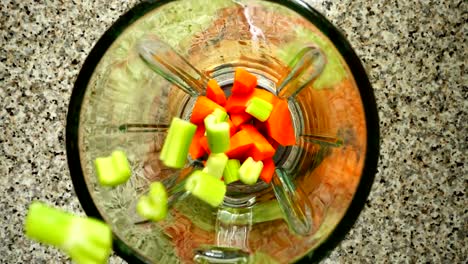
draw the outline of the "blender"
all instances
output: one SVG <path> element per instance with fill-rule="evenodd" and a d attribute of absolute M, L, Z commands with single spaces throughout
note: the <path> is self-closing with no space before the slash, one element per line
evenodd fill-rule
<path fill-rule="evenodd" d="M 378 153 L 378 124 L 375 101 L 367 76 L 355 53 L 340 32 L 321 15 L 306 4 L 298 1 L 221 0 L 209 1 L 144 1 L 122 16 L 100 39 L 86 60 L 75 84 L 71 99 L 67 122 L 67 155 L 75 190 L 87 215 L 102 219 L 112 227 L 115 251 L 130 263 L 286 263 L 300 261 L 307 263 L 319 260 L 340 241 L 355 221 L 368 195 L 376 168 Z M 213 208 L 184 192 L 182 186 L 187 175 L 200 166 L 199 161 L 189 159 L 183 169 L 177 170 L 165 167 L 158 158 L 172 117 L 188 119 L 196 97 L 204 94 L 207 78 L 216 79 L 228 95 L 236 67 L 242 67 L 257 76 L 258 86 L 288 100 L 297 140 L 294 146 L 278 148 L 274 158 L 276 169 L 272 184 L 258 183 L 250 187 L 239 183 L 230 185 L 222 207 Z M 129 181 L 115 188 L 104 187 L 98 184 L 93 165 L 94 158 L 107 155 L 117 148 L 126 152 L 132 168 L 132 176 Z M 155 223 L 140 218 L 135 211 L 135 203 L 154 181 L 161 181 L 168 188 L 170 213 L 166 220 Z"/>

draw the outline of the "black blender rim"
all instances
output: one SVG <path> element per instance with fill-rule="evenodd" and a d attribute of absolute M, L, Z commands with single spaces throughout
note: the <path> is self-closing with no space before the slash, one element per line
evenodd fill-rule
<path fill-rule="evenodd" d="M 361 177 L 352 200 L 345 214 L 325 241 L 296 263 L 315 263 L 327 256 L 339 244 L 355 223 L 364 206 L 371 189 L 377 167 L 379 152 L 379 124 L 376 101 L 372 88 L 364 68 L 361 62 L 344 35 L 330 22 L 323 15 L 306 3 L 299 0 L 268 0 L 282 5 L 296 12 L 313 24 L 330 39 L 344 59 L 356 81 L 364 107 L 364 112 L 366 120 L 367 138 L 367 146 L 365 159 Z M 146 0 L 137 4 L 124 14 L 107 29 L 89 53 L 80 71 L 73 88 L 67 115 L 66 134 L 66 148 L 68 164 L 73 185 L 81 205 L 88 216 L 103 219 L 91 196 L 86 184 L 81 166 L 79 148 L 79 122 L 81 107 L 87 86 L 96 67 L 107 50 L 126 28 L 147 13 L 174 0 Z M 146 263 L 145 258 L 126 245 L 114 234 L 113 247 L 115 252 L 129 263 Z"/>

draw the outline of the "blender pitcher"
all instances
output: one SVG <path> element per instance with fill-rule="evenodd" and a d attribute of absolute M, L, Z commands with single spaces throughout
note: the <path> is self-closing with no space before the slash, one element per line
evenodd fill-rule
<path fill-rule="evenodd" d="M 144 1 L 119 19 L 98 42 L 85 62 L 74 87 L 67 120 L 67 152 L 72 179 L 81 204 L 88 215 L 103 219 L 112 229 L 117 253 L 132 263 L 287 263 L 302 260 L 308 262 L 318 260 L 336 245 L 353 224 L 367 197 L 375 171 L 378 153 L 378 124 L 374 97 L 365 73 L 355 53 L 337 30 L 319 14 L 304 3 L 293 1 L 225 0 L 181 1 Z M 276 169 L 271 185 L 260 182 L 252 186 L 237 183 L 229 185 L 223 205 L 214 209 L 183 191 L 185 177 L 200 166 L 200 162 L 189 158 L 184 169 L 170 169 L 158 159 L 172 117 L 188 119 L 197 96 L 204 94 L 208 78 L 216 79 L 228 95 L 236 67 L 243 67 L 258 77 L 258 86 L 288 100 L 297 140 L 295 146 L 278 148 L 274 158 Z M 132 168 L 132 176 L 129 181 L 115 188 L 104 187 L 98 184 L 93 165 L 94 158 L 107 155 L 117 148 L 126 152 Z M 147 192 L 150 182 L 161 181 L 168 188 L 170 212 L 166 220 L 157 223 L 145 221 L 136 214 L 135 205 L 139 197 Z"/>

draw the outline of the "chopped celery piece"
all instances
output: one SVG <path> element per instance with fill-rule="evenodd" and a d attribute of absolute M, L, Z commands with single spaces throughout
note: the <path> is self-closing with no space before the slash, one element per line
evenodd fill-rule
<path fill-rule="evenodd" d="M 228 157 L 223 153 L 214 153 L 210 154 L 207 160 L 205 167 L 202 171 L 216 178 L 220 179 L 223 175 L 224 170 L 228 161 Z"/>
<path fill-rule="evenodd" d="M 223 122 L 221 123 L 216 124 L 212 125 L 209 125 L 206 129 L 208 144 L 209 147 L 212 153 L 221 153 L 226 151 L 229 149 L 230 141 L 230 127 L 228 123 L 227 122 Z"/>
<path fill-rule="evenodd" d="M 55 246 L 63 250 L 77 263 L 106 263 L 112 247 L 112 234 L 110 229 L 106 224 L 101 221 L 96 219 L 79 217 L 50 207 L 39 202 L 33 202 L 29 208 L 25 223 L 25 231 L 27 236 L 32 239 Z"/>
<path fill-rule="evenodd" d="M 155 182 L 150 185 L 150 189 L 148 195 L 144 195 L 139 198 L 136 208 L 138 214 L 147 219 L 154 221 L 158 221 L 162 220 L 166 217 L 168 209 L 168 199 L 166 190 L 163 184 L 159 182 Z"/>
<path fill-rule="evenodd" d="M 131 176 L 131 168 L 126 155 L 122 150 L 117 150 L 113 152 L 112 153 L 111 157 L 112 156 L 114 167 L 121 179 L 125 181 Z"/>
<path fill-rule="evenodd" d="M 190 175 L 187 180 L 185 185 L 185 189 L 193 195 L 203 201 L 214 207 L 218 206 L 223 202 L 226 191 L 226 186 L 223 181 L 201 171 L 197 170 Z"/>
<path fill-rule="evenodd" d="M 177 122 L 175 119 L 173 119 L 169 128 L 167 131 L 166 137 L 160 153 L 160 158 L 161 160 L 165 160 L 167 158 L 167 154 L 169 150 L 170 146 L 170 144 L 166 144 L 166 142 L 172 142 L 175 133 L 175 129 L 169 129 L 173 126 L 171 125 Z"/>
<path fill-rule="evenodd" d="M 127 181 L 131 175 L 131 170 L 130 165 L 124 152 L 120 150 L 116 150 L 110 156 L 106 157 L 99 157 L 95 159 L 95 167 L 99 182 L 103 185 L 108 186 L 115 186 L 123 183 Z"/>
<path fill-rule="evenodd" d="M 191 143 L 197 127 L 193 124 L 187 121 L 177 118 L 173 118 L 165 141 L 161 153 L 160 158 L 165 165 L 172 168 L 182 168 L 185 164 Z"/>
<path fill-rule="evenodd" d="M 111 156 L 107 156 L 109 157 L 100 157 L 96 158 L 94 162 L 97 176 L 100 183 L 100 184 L 108 186 L 108 185 L 112 185 L 113 181 L 113 180 L 116 176 L 116 172 L 114 168 L 113 161 Z"/>
<path fill-rule="evenodd" d="M 64 244 L 67 239 L 66 236 L 66 231 L 68 230 L 71 220 L 74 216 L 47 206 L 39 202 L 33 202 L 29 208 L 25 223 L 25 231 L 27 236 L 40 242 L 59 247 Z"/>
<path fill-rule="evenodd" d="M 112 234 L 110 228 L 105 224 L 103 222 L 96 219 L 89 218 L 73 217 L 68 235 L 69 239 L 64 246 L 64 250 L 68 253 L 73 260 L 78 263 L 107 263 L 108 256 L 110 255 L 112 247 Z"/>
<path fill-rule="evenodd" d="M 145 219 L 153 219 L 154 215 L 155 217 L 155 212 L 154 207 L 149 196 L 143 195 L 138 199 L 138 201 L 136 206 L 136 210 L 139 215 Z"/>
<path fill-rule="evenodd" d="M 206 134 L 209 148 L 212 153 L 221 153 L 226 151 L 229 149 L 230 137 L 230 128 L 229 123 L 225 122 L 216 122 L 216 118 L 213 114 L 209 114 L 204 120 L 206 129 Z"/>
<path fill-rule="evenodd" d="M 272 111 L 273 107 L 273 105 L 267 101 L 257 97 L 253 97 L 247 104 L 247 106 L 245 112 L 246 112 L 258 119 L 258 120 L 263 122 L 267 120 L 269 117 Z"/>
<path fill-rule="evenodd" d="M 228 116 L 223 110 L 216 109 L 213 113 L 209 114 L 204 120 L 206 130 L 206 134 L 209 148 L 212 153 L 221 153 L 226 151 L 229 149 L 230 137 L 230 127 L 228 122 L 226 122 Z"/>
<path fill-rule="evenodd" d="M 204 120 L 205 127 L 207 127 L 211 125 L 215 125 L 215 124 L 219 123 L 218 120 L 218 118 L 213 114 L 209 114 L 211 115 L 206 116 Z"/>
<path fill-rule="evenodd" d="M 225 122 L 227 121 L 229 117 L 227 113 L 224 111 L 218 108 L 216 108 L 213 112 L 212 114 L 216 117 L 216 121 L 219 122 Z"/>
<path fill-rule="evenodd" d="M 236 159 L 232 159 L 228 160 L 225 168 L 224 171 L 223 178 L 224 176 L 224 181 L 226 184 L 230 184 L 231 183 L 239 180 L 239 175 L 240 161 Z"/>
<path fill-rule="evenodd" d="M 239 179 L 245 184 L 252 185 L 256 183 L 258 179 L 263 168 L 263 162 L 261 161 L 254 161 L 252 157 L 248 157 L 244 162 L 239 169 Z"/>
<path fill-rule="evenodd" d="M 160 203 L 163 204 L 167 204 L 168 200 L 168 197 L 165 186 L 160 182 L 154 182 L 150 185 L 149 196 L 150 198 L 153 203 L 156 204 Z"/>

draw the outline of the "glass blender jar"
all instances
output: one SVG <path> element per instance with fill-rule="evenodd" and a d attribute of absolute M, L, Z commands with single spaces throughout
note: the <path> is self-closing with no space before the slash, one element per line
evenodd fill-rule
<path fill-rule="evenodd" d="M 86 60 L 75 84 L 69 108 L 67 123 L 67 156 L 76 193 L 87 214 L 104 220 L 113 230 L 116 252 L 131 263 L 288 263 L 302 260 L 306 263 L 319 260 L 339 242 L 351 227 L 363 206 L 371 187 L 377 164 L 379 135 L 377 111 L 372 90 L 360 61 L 342 34 L 321 15 L 306 4 L 298 1 L 222 0 L 144 1 L 122 16 L 100 39 Z M 253 186 L 235 184 L 229 187 L 223 206 L 213 208 L 179 190 L 185 178 L 198 164 L 191 159 L 181 171 L 167 168 L 158 159 L 170 120 L 174 117 L 188 119 L 197 96 L 204 93 L 203 86 L 198 87 L 183 75 L 215 78 L 227 92 L 233 81 L 235 67 L 242 67 L 258 76 L 258 86 L 288 100 L 297 139 L 296 145 L 279 149 L 274 158 L 277 169 L 272 184 L 258 183 Z M 94 158 L 107 155 L 115 149 L 124 149 L 132 167 L 132 176 L 128 182 L 115 188 L 104 187 L 98 184 L 93 165 Z M 142 221 L 135 212 L 135 203 L 153 181 L 161 181 L 169 188 L 171 209 L 168 219 L 157 223 Z M 151 47 L 151 39 L 156 38 L 170 47 L 166 63 L 178 70 L 187 86 L 177 85 L 178 79 L 172 81 L 152 67 L 142 54 L 142 46 Z M 300 63 L 314 64 L 320 59 L 324 60 L 297 78 L 293 73 Z M 306 56 L 314 51 L 319 51 L 320 58 Z M 176 56 L 184 58 L 180 65 Z"/>

